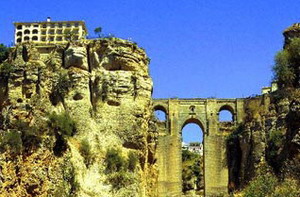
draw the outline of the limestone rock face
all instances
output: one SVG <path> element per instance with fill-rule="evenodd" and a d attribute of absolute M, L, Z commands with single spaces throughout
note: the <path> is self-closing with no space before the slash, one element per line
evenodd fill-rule
<path fill-rule="evenodd" d="M 148 72 L 148 65 L 149 61 L 144 51 L 131 42 L 115 38 L 106 38 L 98 40 L 87 41 L 76 43 L 72 42 L 66 45 L 39 46 L 31 44 L 24 44 L 16 46 L 11 53 L 7 63 L 12 67 L 8 73 L 1 72 L 0 85 L 0 120 L 0 149 L 2 153 L 0 157 L 0 194 L 20 196 L 107 196 L 156 196 L 156 184 L 157 178 L 155 153 L 157 133 L 152 120 L 152 81 Z M 119 159 L 121 167 L 116 168 L 114 172 L 109 172 L 109 159 Z M 112 150 L 116 151 L 120 154 L 108 159 L 108 153 Z"/>
<path fill-rule="evenodd" d="M 242 187 L 246 185 L 257 173 L 261 165 L 266 163 L 273 168 L 274 172 L 281 177 L 289 177 L 299 181 L 300 171 L 300 148 L 299 144 L 300 128 L 300 116 L 299 111 L 300 107 L 299 96 L 299 90 L 297 89 L 288 92 L 285 90 L 279 90 L 269 95 L 265 95 L 247 99 L 245 106 L 245 110 L 247 114 L 243 123 L 234 135 L 234 139 L 229 150 L 234 155 L 231 159 L 230 163 L 230 167 L 231 178 L 235 185 Z"/>

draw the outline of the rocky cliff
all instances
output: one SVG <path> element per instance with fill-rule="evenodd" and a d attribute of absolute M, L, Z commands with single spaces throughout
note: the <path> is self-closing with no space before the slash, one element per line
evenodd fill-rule
<path fill-rule="evenodd" d="M 244 121 L 227 139 L 227 145 L 230 182 L 229 186 L 232 190 L 246 187 L 246 194 L 255 194 L 255 189 L 260 192 L 261 196 L 299 196 L 300 194 L 295 191 L 300 191 L 299 185 L 300 169 L 300 84 L 299 75 L 300 55 L 300 34 L 298 34 L 300 27 L 298 23 L 284 31 L 284 34 L 286 39 L 284 49 L 278 53 L 275 59 L 274 73 L 279 89 L 272 93 L 245 99 L 245 103 L 244 110 L 246 114 Z M 260 185 L 265 185 L 266 189 L 257 187 Z M 269 186 L 267 182 L 272 180 Z M 260 196 L 257 192 L 255 196 Z M 246 185 L 250 182 L 250 186 Z M 269 176 L 266 179 L 265 175 Z"/>
<path fill-rule="evenodd" d="M 148 68 L 149 59 L 143 50 L 133 43 L 115 38 L 105 38 L 96 40 L 87 40 L 79 42 L 71 42 L 65 45 L 50 45 L 42 46 L 29 43 L 18 45 L 11 49 L 8 60 L 1 65 L 0 92 L 0 151 L 0 195 L 5 196 L 127 196 L 155 196 L 157 175 L 156 168 L 155 145 L 157 133 L 152 116 L 152 81 L 149 75 Z"/>

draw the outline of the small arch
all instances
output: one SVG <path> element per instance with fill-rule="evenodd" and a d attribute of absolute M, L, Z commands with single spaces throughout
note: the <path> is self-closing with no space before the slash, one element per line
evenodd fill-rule
<path fill-rule="evenodd" d="M 24 32 L 24 34 L 30 34 L 30 30 L 26 29 Z"/>
<path fill-rule="evenodd" d="M 22 36 L 22 32 L 18 32 L 17 35 L 18 36 Z"/>
<path fill-rule="evenodd" d="M 219 110 L 218 114 L 219 122 L 233 122 L 234 120 L 234 111 L 232 107 L 228 105 L 223 105 L 225 106 L 222 106 Z"/>
<path fill-rule="evenodd" d="M 32 34 L 38 34 L 38 30 L 36 29 L 35 28 L 32 32 Z"/>
<path fill-rule="evenodd" d="M 38 39 L 38 37 L 37 36 L 33 36 L 32 39 L 33 41 L 37 41 Z"/>
<path fill-rule="evenodd" d="M 19 30 L 23 29 L 22 28 L 22 25 L 18 25 L 17 28 Z"/>
<path fill-rule="evenodd" d="M 154 112 L 155 116 L 157 119 L 158 120 L 161 122 L 166 122 L 167 120 L 167 113 L 166 109 L 162 106 L 160 105 L 158 105 L 154 107 Z"/>
<path fill-rule="evenodd" d="M 24 41 L 29 41 L 30 40 L 29 36 L 25 36 L 24 39 Z"/>
<path fill-rule="evenodd" d="M 22 41 L 21 37 L 20 39 L 19 37 L 17 40 L 17 43 L 21 43 Z"/>

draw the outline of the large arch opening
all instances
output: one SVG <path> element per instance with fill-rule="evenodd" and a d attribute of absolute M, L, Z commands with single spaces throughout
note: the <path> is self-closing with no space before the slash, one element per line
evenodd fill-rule
<path fill-rule="evenodd" d="M 181 131 L 182 135 L 182 188 L 183 196 L 204 196 L 204 155 L 203 157 L 204 149 L 204 143 L 203 145 L 204 137 L 204 131 L 203 126 L 199 120 L 195 119 L 188 119 L 184 124 Z"/>

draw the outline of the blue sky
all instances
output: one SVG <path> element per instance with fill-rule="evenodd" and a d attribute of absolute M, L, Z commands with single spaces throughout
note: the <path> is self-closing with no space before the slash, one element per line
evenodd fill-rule
<path fill-rule="evenodd" d="M 104 33 L 111 33 L 122 38 L 130 38 L 144 48 L 151 59 L 150 69 L 154 84 L 154 97 L 159 98 L 180 97 L 178 98 L 209 97 L 226 98 L 245 97 L 255 94 L 260 94 L 261 86 L 268 86 L 272 78 L 271 70 L 275 53 L 281 49 L 283 42 L 282 31 L 287 27 L 296 22 L 300 22 L 300 2 L 296 0 L 267 0 L 263 1 L 213 0 L 131 0 L 121 1 L 111 0 L 107 1 L 97 0 L 84 1 L 80 0 L 9 0 L 0 2 L 0 43 L 10 44 L 13 39 L 13 22 L 20 21 L 43 21 L 49 16 L 54 20 L 85 20 L 91 36 L 95 27 L 101 26 Z"/>

